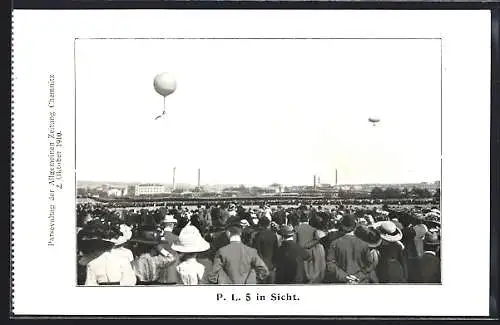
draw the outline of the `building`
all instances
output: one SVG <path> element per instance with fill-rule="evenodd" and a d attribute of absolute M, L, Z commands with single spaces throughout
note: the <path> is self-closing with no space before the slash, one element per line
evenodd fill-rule
<path fill-rule="evenodd" d="M 274 192 L 275 193 L 282 193 L 283 191 L 283 186 L 279 184 L 275 183 L 273 184 L 271 184 L 268 188 Z"/>
<path fill-rule="evenodd" d="M 107 190 L 107 195 L 110 196 L 114 197 L 118 197 L 122 196 L 122 189 L 114 188 Z"/>
<path fill-rule="evenodd" d="M 153 195 L 166 193 L 165 186 L 161 184 L 140 184 L 135 186 L 134 191 L 135 196 L 148 195 Z"/>

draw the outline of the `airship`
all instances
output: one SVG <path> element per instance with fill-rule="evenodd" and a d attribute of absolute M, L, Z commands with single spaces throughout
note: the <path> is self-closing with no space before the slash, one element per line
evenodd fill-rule
<path fill-rule="evenodd" d="M 373 124 L 374 127 L 379 121 L 380 123 L 380 119 L 375 117 L 370 117 L 369 116 L 368 121 Z"/>

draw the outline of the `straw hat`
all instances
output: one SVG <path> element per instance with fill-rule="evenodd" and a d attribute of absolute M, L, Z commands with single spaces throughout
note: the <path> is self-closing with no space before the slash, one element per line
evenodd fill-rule
<path fill-rule="evenodd" d="M 195 226 L 188 224 L 181 231 L 176 242 L 172 244 L 171 248 L 178 252 L 185 253 L 189 253 L 202 252 L 207 250 L 211 247 L 209 243 L 203 239 L 199 231 Z"/>
<path fill-rule="evenodd" d="M 376 228 L 380 233 L 383 240 L 390 242 L 394 242 L 398 241 L 402 239 L 402 231 L 391 221 L 381 221 Z"/>

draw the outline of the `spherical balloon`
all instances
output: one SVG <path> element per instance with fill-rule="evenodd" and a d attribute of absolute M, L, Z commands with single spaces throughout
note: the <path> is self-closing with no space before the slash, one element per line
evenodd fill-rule
<path fill-rule="evenodd" d="M 174 76 L 172 74 L 168 73 L 161 73 L 154 78 L 154 87 L 156 92 L 165 97 L 173 93 L 176 89 L 176 80 Z"/>

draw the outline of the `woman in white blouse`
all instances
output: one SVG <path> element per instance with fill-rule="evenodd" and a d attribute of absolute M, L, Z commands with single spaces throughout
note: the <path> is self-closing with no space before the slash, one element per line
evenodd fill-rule
<path fill-rule="evenodd" d="M 108 237 L 114 237 L 107 239 L 92 239 L 99 248 L 92 253 L 85 256 L 80 260 L 80 264 L 86 265 L 86 277 L 85 286 L 106 285 L 123 285 L 128 286 L 136 284 L 136 276 L 133 270 L 131 263 L 133 259 L 132 252 L 122 246 L 125 243 L 131 238 L 132 233 L 129 226 L 123 225 L 104 225 L 103 228 L 109 228 L 104 230 Z"/>
<path fill-rule="evenodd" d="M 201 283 L 205 272 L 205 266 L 197 261 L 197 253 L 206 251 L 210 248 L 210 244 L 204 240 L 197 228 L 189 223 L 181 231 L 178 238 L 178 241 L 172 245 L 172 249 L 182 254 L 181 257 L 181 263 L 176 267 L 181 283 L 185 285 L 197 285 Z"/>
<path fill-rule="evenodd" d="M 119 252 L 112 249 L 102 253 L 101 255 L 91 261 L 87 265 L 87 273 L 85 285 L 87 286 L 104 285 L 121 285 L 130 286 L 136 284 L 136 277 L 129 259 Z"/>

